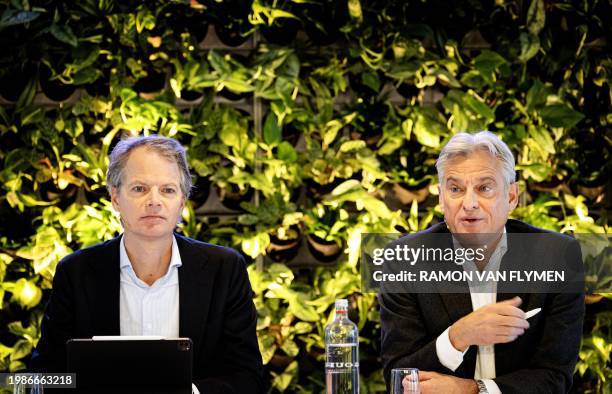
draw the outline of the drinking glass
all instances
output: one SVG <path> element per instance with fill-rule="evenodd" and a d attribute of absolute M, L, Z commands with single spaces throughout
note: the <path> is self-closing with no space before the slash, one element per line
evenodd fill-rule
<path fill-rule="evenodd" d="M 390 386 L 391 390 L 391 394 L 419 394 L 419 382 L 418 369 L 414 368 L 396 368 L 391 370 L 391 382 Z"/>

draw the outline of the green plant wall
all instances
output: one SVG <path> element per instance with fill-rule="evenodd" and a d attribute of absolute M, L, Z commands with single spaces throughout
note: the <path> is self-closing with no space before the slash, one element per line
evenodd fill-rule
<path fill-rule="evenodd" d="M 188 149 L 196 186 L 179 231 L 189 236 L 238 248 L 251 260 L 249 271 L 259 315 L 258 336 L 272 392 L 317 392 L 323 390 L 323 334 L 335 298 L 350 298 L 350 317 L 360 325 L 362 393 L 384 392 L 379 359 L 379 317 L 375 295 L 360 293 L 358 252 L 362 232 L 414 232 L 440 220 L 434 162 L 441 147 L 456 132 L 489 129 L 505 140 L 516 154 L 521 203 L 513 215 L 534 225 L 566 233 L 609 232 L 612 57 L 610 53 L 612 6 L 610 1 L 367 1 L 353 0 L 153 1 L 83 0 L 75 2 L 0 0 L 0 241 L 0 371 L 21 371 L 39 337 L 40 321 L 57 262 L 71 251 L 117 236 L 122 230 L 105 192 L 107 153 L 122 135 L 157 133 L 179 139 Z M 609 295 L 589 295 L 585 333 L 576 376 L 575 392 L 610 392 L 610 352 L 612 345 Z M 604 289 L 607 283 L 592 283 L 591 290 Z"/>

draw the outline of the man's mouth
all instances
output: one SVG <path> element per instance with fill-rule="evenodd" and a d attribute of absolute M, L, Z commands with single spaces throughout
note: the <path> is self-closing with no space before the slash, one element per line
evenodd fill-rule
<path fill-rule="evenodd" d="M 474 224 L 479 222 L 483 219 L 479 218 L 462 218 L 461 221 L 468 224 Z"/>
<path fill-rule="evenodd" d="M 141 217 L 141 219 L 146 220 L 153 220 L 157 219 L 164 220 L 166 219 L 162 216 L 156 215 L 149 215 Z"/>

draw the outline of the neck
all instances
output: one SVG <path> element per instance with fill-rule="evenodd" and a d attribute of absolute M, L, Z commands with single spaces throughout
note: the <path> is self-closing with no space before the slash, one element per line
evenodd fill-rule
<path fill-rule="evenodd" d="M 158 279 L 165 275 L 168 270 L 172 254 L 172 246 L 173 238 L 171 233 L 168 237 L 153 240 L 140 238 L 128 232 L 124 233 L 124 244 L 133 269 L 137 277 L 149 285 L 151 285 Z"/>

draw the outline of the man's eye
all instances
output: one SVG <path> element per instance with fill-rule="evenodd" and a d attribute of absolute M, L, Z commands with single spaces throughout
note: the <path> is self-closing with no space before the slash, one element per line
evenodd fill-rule
<path fill-rule="evenodd" d="M 132 189 L 133 191 L 138 192 L 144 192 L 145 188 L 142 186 L 134 186 Z"/>
<path fill-rule="evenodd" d="M 164 193 L 168 193 L 170 194 L 175 193 L 175 189 L 171 188 L 164 188 L 163 191 Z"/>
<path fill-rule="evenodd" d="M 489 185 L 485 185 L 481 186 L 480 190 L 483 192 L 488 192 L 492 191 L 492 187 Z"/>
<path fill-rule="evenodd" d="M 451 192 L 453 193 L 457 193 L 461 190 L 456 186 L 451 186 L 450 189 Z"/>

